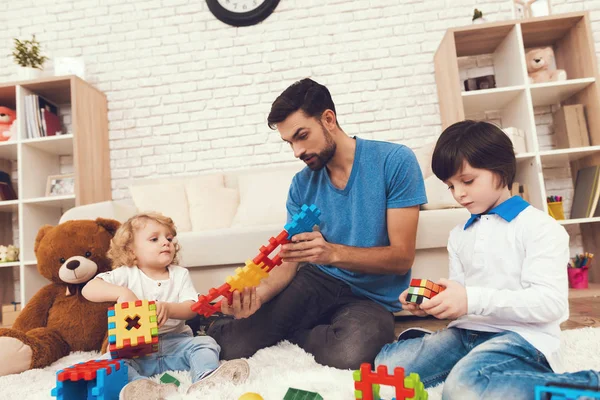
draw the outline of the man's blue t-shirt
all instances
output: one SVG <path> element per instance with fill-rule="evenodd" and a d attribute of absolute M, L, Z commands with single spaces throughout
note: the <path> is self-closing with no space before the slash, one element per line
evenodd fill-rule
<path fill-rule="evenodd" d="M 427 203 L 422 174 L 414 153 L 404 145 L 356 138 L 356 149 L 351 173 L 345 188 L 341 190 L 335 187 L 331 182 L 326 168 L 314 172 L 307 167 L 293 177 L 288 196 L 287 205 L 288 221 L 299 211 L 302 204 L 315 204 L 322 212 L 319 228 L 327 242 L 355 247 L 381 247 L 390 245 L 387 228 L 386 210 L 392 208 L 403 208 Z M 321 270 L 349 284 L 354 293 L 371 299 L 392 311 L 400 310 L 399 294 L 409 286 L 410 272 L 404 275 L 392 275 L 368 274 L 349 271 L 329 265 L 317 265 Z"/>

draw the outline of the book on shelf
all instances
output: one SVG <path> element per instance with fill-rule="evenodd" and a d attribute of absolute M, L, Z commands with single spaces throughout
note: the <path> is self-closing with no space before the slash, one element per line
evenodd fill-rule
<path fill-rule="evenodd" d="M 34 94 L 25 96 L 26 133 L 28 138 L 40 138 L 60 134 L 61 130 L 60 118 L 58 116 L 58 107 L 43 97 Z"/>
<path fill-rule="evenodd" d="M 599 182 L 600 172 L 600 165 L 588 167 L 578 170 L 576 179 L 572 206 L 571 211 L 571 219 L 584 218 L 589 218 L 595 216 L 600 216 L 600 210 L 598 210 L 598 202 L 600 195 L 600 186 Z"/>
<path fill-rule="evenodd" d="M 5 201 L 16 200 L 17 198 L 16 194 L 12 185 L 11 179 L 9 174 L 3 171 L 0 171 L 0 201 Z"/>

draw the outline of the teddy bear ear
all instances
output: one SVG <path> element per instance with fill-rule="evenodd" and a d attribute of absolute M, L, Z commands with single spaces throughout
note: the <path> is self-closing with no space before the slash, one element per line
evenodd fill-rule
<path fill-rule="evenodd" d="M 40 228 L 40 229 L 37 234 L 34 246 L 34 252 L 37 252 L 39 245 L 48 232 L 54 228 L 54 226 L 49 225 L 45 225 Z"/>
<path fill-rule="evenodd" d="M 105 229 L 113 236 L 114 236 L 117 230 L 120 226 L 120 222 L 111 219 L 97 218 L 95 221 L 97 224 Z"/>

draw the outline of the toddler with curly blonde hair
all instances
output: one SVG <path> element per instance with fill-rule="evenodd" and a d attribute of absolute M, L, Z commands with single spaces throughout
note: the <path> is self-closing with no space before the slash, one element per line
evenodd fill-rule
<path fill-rule="evenodd" d="M 192 376 L 193 385 L 188 390 L 188 394 L 208 384 L 214 385 L 219 379 L 241 383 L 248 377 L 248 364 L 242 360 L 233 360 L 219 366 L 220 347 L 213 338 L 206 336 L 194 336 L 184 321 L 196 316 L 191 307 L 198 297 L 187 268 L 176 265 L 180 248 L 176 238 L 177 232 L 172 219 L 154 211 L 135 215 L 120 226 L 111 242 L 108 257 L 113 261 L 113 271 L 99 274 L 83 288 L 82 295 L 90 301 L 97 302 L 113 301 L 118 303 L 144 299 L 156 301 L 157 320 L 159 328 L 159 351 L 136 359 L 127 360 L 130 383 L 123 388 L 120 398 L 133 400 L 163 397 L 178 390 L 174 384 L 160 385 L 146 378 L 172 370 L 189 370 Z"/>

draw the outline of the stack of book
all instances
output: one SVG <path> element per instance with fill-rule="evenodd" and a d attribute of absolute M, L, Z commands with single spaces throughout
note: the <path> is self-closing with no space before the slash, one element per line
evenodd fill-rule
<path fill-rule="evenodd" d="M 61 127 L 60 120 L 58 116 L 58 110 L 57 106 L 51 103 L 42 97 L 34 94 L 25 96 L 25 108 L 26 138 L 38 138 L 57 135 L 61 135 Z"/>

